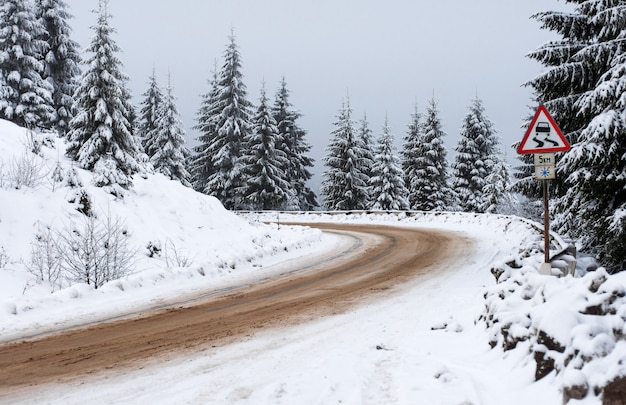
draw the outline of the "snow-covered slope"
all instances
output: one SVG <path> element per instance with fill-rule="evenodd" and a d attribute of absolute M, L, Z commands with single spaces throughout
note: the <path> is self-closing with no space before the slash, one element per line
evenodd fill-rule
<path fill-rule="evenodd" d="M 116 198 L 91 185 L 91 173 L 77 168 L 64 155 L 64 142 L 52 136 L 33 135 L 9 122 L 0 119 L 0 335 L 5 341 L 20 330 L 26 330 L 59 307 L 71 306 L 74 313 L 63 316 L 76 319 L 81 313 L 108 312 L 112 309 L 102 304 L 112 296 L 125 296 L 136 304 L 155 294 L 153 286 L 163 284 L 174 294 L 187 292 L 191 289 L 202 288 L 232 279 L 243 268 L 251 268 L 269 260 L 279 252 L 292 252 L 301 247 L 320 244 L 320 232 L 304 228 L 268 226 L 247 221 L 224 209 L 215 198 L 198 193 L 158 174 L 145 173 L 135 176 L 133 188 L 122 198 Z M 84 230 L 88 218 L 77 210 L 82 192 L 87 195 L 97 224 L 101 225 L 109 219 L 119 224 L 132 256 L 132 265 L 122 279 L 107 283 L 96 290 L 93 286 L 60 277 L 53 282 L 37 280 L 32 263 L 37 235 L 46 236 L 49 228 L 52 239 L 62 238 L 72 230 Z M 81 187 L 67 186 L 69 175 L 73 170 Z M 49 146 L 41 146 L 39 154 L 33 154 L 33 137 Z"/>

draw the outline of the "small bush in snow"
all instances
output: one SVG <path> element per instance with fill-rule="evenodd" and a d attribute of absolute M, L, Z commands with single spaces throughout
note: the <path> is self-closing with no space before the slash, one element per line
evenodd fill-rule
<path fill-rule="evenodd" d="M 49 179 L 52 187 L 52 191 L 55 191 L 58 184 L 63 183 L 64 179 L 64 174 L 60 162 L 57 161 L 57 163 L 55 167 L 52 171 L 52 173 L 50 179 Z"/>
<path fill-rule="evenodd" d="M 189 267 L 193 264 L 193 260 L 181 249 L 177 248 L 171 239 L 166 240 L 165 252 L 165 262 L 168 267 Z"/>
<path fill-rule="evenodd" d="M 9 262 L 9 257 L 5 250 L 3 246 L 0 246 L 0 269 L 4 269 Z"/>
<path fill-rule="evenodd" d="M 60 286 L 60 280 L 62 273 L 60 251 L 55 234 L 49 226 L 43 226 L 39 225 L 38 230 L 35 236 L 35 242 L 31 243 L 31 253 L 29 261 L 25 263 L 26 267 L 30 273 L 36 276 L 39 282 L 48 282 L 53 290 Z"/>
<path fill-rule="evenodd" d="M 68 201 L 70 203 L 76 205 L 76 210 L 81 213 L 87 217 L 92 217 L 94 214 L 92 210 L 92 205 L 90 197 L 86 190 L 81 188 L 81 189 L 75 191 Z"/>
<path fill-rule="evenodd" d="M 113 219 L 108 215 L 103 222 L 98 222 L 95 216 L 84 218 L 83 227 L 73 224 L 63 233 L 59 233 L 59 249 L 64 275 L 70 282 L 81 282 L 93 286 L 97 289 L 107 282 L 123 277 L 129 273 L 134 262 L 135 252 L 129 246 L 128 240 L 129 236 L 122 221 L 118 218 Z"/>
<path fill-rule="evenodd" d="M 160 241 L 156 241 L 154 242 L 150 241 L 146 246 L 147 251 L 148 251 L 147 255 L 151 258 L 156 257 L 154 256 L 160 257 L 161 253 L 161 245 Z"/>
<path fill-rule="evenodd" d="M 14 158 L 10 163 L 8 171 L 5 175 L 5 179 L 8 187 L 16 189 L 21 189 L 22 187 L 35 188 L 40 185 L 42 180 L 47 177 L 49 171 L 45 164 L 44 160 L 35 154 L 34 153 L 24 152 L 21 156 Z"/>

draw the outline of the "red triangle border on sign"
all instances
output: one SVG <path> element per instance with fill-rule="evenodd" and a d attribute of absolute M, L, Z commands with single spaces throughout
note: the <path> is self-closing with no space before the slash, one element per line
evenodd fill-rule
<path fill-rule="evenodd" d="M 569 150 L 571 146 L 563 135 L 557 124 L 544 106 L 540 105 L 535 114 L 517 150 L 518 154 L 547 153 L 565 151 Z M 542 112 L 544 113 L 550 124 L 564 144 L 565 145 L 552 148 L 530 149 L 526 149 L 526 143 L 535 126 L 537 120 Z"/>

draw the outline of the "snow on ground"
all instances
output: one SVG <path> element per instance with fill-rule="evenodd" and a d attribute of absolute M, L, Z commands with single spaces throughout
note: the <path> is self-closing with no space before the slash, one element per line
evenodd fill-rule
<path fill-rule="evenodd" d="M 624 297 L 625 275 L 609 276 L 602 269 L 581 278 L 541 276 L 536 270 L 542 258 L 540 234 L 530 222 L 514 217 L 452 213 L 416 213 L 411 216 L 365 213 L 353 215 L 298 214 L 295 221 L 344 221 L 451 230 L 474 239 L 473 251 L 450 272 L 406 285 L 391 297 L 297 327 L 263 330 L 240 342 L 220 348 L 208 348 L 191 356 L 154 361 L 140 370 L 101 374 L 75 384 L 40 388 L 7 402 L 60 404 L 105 403 L 197 404 L 214 403 L 245 404 L 495 404 L 562 403 L 562 387 L 586 384 L 590 387 L 602 386 L 612 378 L 626 375 L 626 303 Z M 187 293 L 249 282 L 282 269 L 278 262 L 331 249 L 340 240 L 305 227 L 262 225 L 268 214 L 252 214 L 242 217 L 226 211 L 212 198 L 198 194 L 154 173 L 136 177 L 134 188 L 120 201 L 89 185 L 89 173 L 76 170 L 100 217 L 112 215 L 122 218 L 137 252 L 135 271 L 119 280 L 113 281 L 96 290 L 86 284 L 40 285 L 26 269 L 34 236 L 42 225 L 61 230 L 81 221 L 75 203 L 69 203 L 75 190 L 48 179 L 58 160 L 67 171 L 71 164 L 64 160 L 60 141 L 42 151 L 46 175 L 37 184 L 15 188 L 8 185 L 15 163 L 28 148 L 25 131 L 0 120 L 0 296 L 0 342 L 150 307 Z M 541 350 L 554 360 L 555 370 L 536 382 L 533 353 Z M 565 345 L 564 353 L 545 349 L 545 342 L 536 339 L 538 331 L 546 331 Z M 585 399 L 569 401 L 578 404 L 595 404 L 601 401 L 591 390 Z M 161 256 L 149 258 L 146 247 L 150 244 L 162 246 Z M 269 214 L 269 219 L 288 220 L 287 214 Z M 499 284 L 490 269 L 502 269 Z M 610 316 L 596 315 L 606 309 Z"/>

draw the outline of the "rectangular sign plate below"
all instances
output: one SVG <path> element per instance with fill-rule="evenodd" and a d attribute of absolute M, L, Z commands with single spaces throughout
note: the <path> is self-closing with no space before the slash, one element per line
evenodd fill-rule
<path fill-rule="evenodd" d="M 551 180 L 556 178 L 556 174 L 555 167 L 554 165 L 536 165 L 535 168 L 534 178 L 537 180 Z"/>
<path fill-rule="evenodd" d="M 533 155 L 534 157 L 534 165 L 537 166 L 554 165 L 556 164 L 555 157 L 555 153 L 537 153 Z"/>

